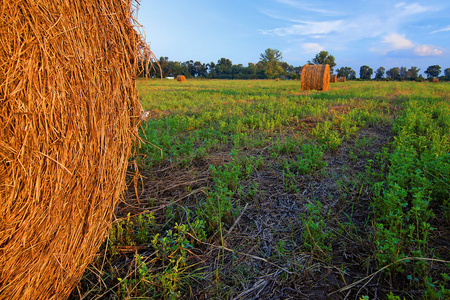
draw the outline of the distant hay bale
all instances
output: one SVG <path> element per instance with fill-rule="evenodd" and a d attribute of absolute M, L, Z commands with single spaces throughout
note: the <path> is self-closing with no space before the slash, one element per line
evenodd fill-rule
<path fill-rule="evenodd" d="M 185 82 L 186 81 L 186 77 L 183 75 L 178 75 L 177 77 L 177 81 L 181 82 Z"/>
<path fill-rule="evenodd" d="M 439 78 L 433 78 L 433 81 L 431 82 L 435 83 L 439 83 Z"/>
<path fill-rule="evenodd" d="M 330 83 L 337 83 L 337 75 L 335 74 L 333 75 L 331 75 L 330 79 Z"/>
<path fill-rule="evenodd" d="M 280 81 L 280 79 L 278 78 L 276 78 L 275 81 Z"/>
<path fill-rule="evenodd" d="M 114 210 L 126 186 L 125 177 L 132 146 L 138 136 L 137 125 L 142 110 L 135 85 L 138 55 L 150 52 L 133 26 L 134 20 L 131 12 L 132 0 L 50 0 L 32 1 L 9 0 L 3 1 L 0 17 L 0 273 L 0 299 L 66 299 L 78 282 L 88 264 L 92 262 L 101 244 L 107 236 Z"/>
<path fill-rule="evenodd" d="M 302 90 L 311 90 L 328 91 L 329 87 L 330 79 L 330 67 L 328 64 L 324 65 L 311 65 L 307 64 L 302 68 L 301 82 L 301 86 Z"/>
<path fill-rule="evenodd" d="M 337 77 L 337 82 L 346 82 L 346 77 L 339 77 L 338 79 Z"/>

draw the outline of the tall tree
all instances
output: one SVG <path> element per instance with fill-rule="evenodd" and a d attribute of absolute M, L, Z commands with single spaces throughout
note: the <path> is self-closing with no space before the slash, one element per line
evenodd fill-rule
<path fill-rule="evenodd" d="M 379 67 L 376 71 L 375 79 L 376 78 L 378 80 L 380 80 L 384 78 L 385 72 L 385 68 L 381 66 L 382 67 Z"/>
<path fill-rule="evenodd" d="M 217 63 L 215 66 L 216 74 L 217 74 L 217 78 L 226 79 L 231 79 L 232 67 L 232 61 L 228 59 L 225 58 L 221 58 Z"/>
<path fill-rule="evenodd" d="M 356 77 L 356 71 L 355 71 L 350 67 L 342 67 L 338 69 L 337 72 L 338 77 L 345 77 L 349 80 L 354 80 Z"/>
<path fill-rule="evenodd" d="M 190 60 L 183 63 L 187 70 L 187 74 L 186 75 L 186 71 L 184 75 L 189 78 L 195 78 L 197 74 L 196 69 L 194 65 L 194 61 L 192 60 Z"/>
<path fill-rule="evenodd" d="M 360 69 L 360 78 L 364 80 L 370 80 L 373 73 L 373 69 L 366 65 L 362 65 Z"/>
<path fill-rule="evenodd" d="M 296 79 L 301 77 L 302 69 L 304 67 L 300 66 L 297 66 L 299 67 L 294 67 L 292 70 L 292 79 Z"/>
<path fill-rule="evenodd" d="M 162 76 L 163 77 L 165 77 L 169 75 L 169 61 L 168 57 L 162 57 L 161 55 L 159 62 L 160 65 L 163 73 Z M 157 68 L 157 73 L 159 73 L 159 68 Z M 158 77 L 158 74 L 157 75 Z"/>
<path fill-rule="evenodd" d="M 444 71 L 444 73 L 448 80 L 449 79 L 450 81 L 450 68 L 446 68 Z"/>
<path fill-rule="evenodd" d="M 405 67 L 400 67 L 399 74 L 400 78 L 402 79 L 406 79 L 407 75 L 407 68 Z"/>
<path fill-rule="evenodd" d="M 216 64 L 213 62 L 209 62 L 211 63 L 207 64 L 208 70 L 208 78 L 212 79 L 217 78 L 216 69 Z"/>
<path fill-rule="evenodd" d="M 397 67 L 393 67 L 395 68 L 388 69 L 386 73 L 388 77 L 392 79 L 393 80 L 399 80 L 400 76 L 400 69 Z"/>
<path fill-rule="evenodd" d="M 244 68 L 242 64 L 238 64 L 236 65 L 232 65 L 232 78 L 235 79 L 244 79 L 245 77 L 244 72 Z"/>
<path fill-rule="evenodd" d="M 194 66 L 197 77 L 206 77 L 207 75 L 207 66 L 206 64 L 199 62 L 201 61 L 196 61 L 195 63 L 194 61 Z"/>
<path fill-rule="evenodd" d="M 424 73 L 428 75 L 426 76 L 429 78 L 437 78 L 441 72 L 441 67 L 438 65 L 432 65 L 431 67 L 430 65 Z"/>
<path fill-rule="evenodd" d="M 311 60 L 313 61 L 308 61 L 309 64 L 326 64 L 330 65 L 330 72 L 333 73 L 334 69 L 334 68 L 336 65 L 334 56 L 328 53 L 328 51 L 321 51 Z"/>
<path fill-rule="evenodd" d="M 248 68 L 247 66 L 244 70 L 244 73 L 248 79 L 256 79 L 257 77 L 257 68 L 255 64 L 253 63 L 248 63 Z"/>
<path fill-rule="evenodd" d="M 278 50 L 269 48 L 264 51 L 266 52 L 260 54 L 260 61 L 263 65 L 266 76 L 270 79 L 277 77 L 279 77 L 283 72 L 283 70 L 281 66 L 280 67 L 280 62 L 282 58 L 282 53 Z"/>
<path fill-rule="evenodd" d="M 413 66 L 409 69 L 408 69 L 407 73 L 406 78 L 413 80 L 417 80 L 415 79 L 418 78 L 419 72 L 420 70 L 421 69 L 414 66 Z"/>

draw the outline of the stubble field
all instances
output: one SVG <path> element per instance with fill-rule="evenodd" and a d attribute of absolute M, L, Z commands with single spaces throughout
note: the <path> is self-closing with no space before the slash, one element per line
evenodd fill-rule
<path fill-rule="evenodd" d="M 449 299 L 450 292 L 450 85 L 446 83 L 386 82 L 351 82 L 331 84 L 329 92 L 301 92 L 299 81 L 254 81 L 190 80 L 186 82 L 143 80 L 137 82 L 142 104 L 149 116 L 141 128 L 142 141 L 130 163 L 128 193 L 116 213 L 117 218 L 110 231 L 109 238 L 71 297 L 75 299 L 393 299 Z"/>

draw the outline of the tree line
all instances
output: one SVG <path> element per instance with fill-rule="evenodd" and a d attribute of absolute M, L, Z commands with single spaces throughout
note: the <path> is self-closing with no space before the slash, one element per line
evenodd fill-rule
<path fill-rule="evenodd" d="M 405 67 L 395 67 L 387 70 L 383 67 L 379 67 L 375 72 L 373 79 L 378 80 L 394 80 L 401 81 L 405 80 L 414 81 L 424 81 L 425 79 L 422 74 L 418 74 L 421 69 L 415 66 L 411 66 L 409 69 Z M 438 65 L 432 65 L 427 68 L 424 72 L 428 79 L 435 78 L 439 78 L 443 81 L 450 81 L 450 68 L 446 68 L 444 71 L 444 75 L 440 77 L 441 71 L 441 67 Z M 371 80 L 374 73 L 373 69 L 366 65 L 360 67 L 360 79 L 365 80 Z M 350 79 L 356 79 L 354 73 Z"/>
<path fill-rule="evenodd" d="M 148 60 L 142 60 L 138 70 L 139 77 L 154 77 L 158 78 L 175 77 L 182 74 L 188 78 L 221 79 L 272 79 L 276 78 L 287 79 L 300 79 L 303 66 L 294 66 L 282 61 L 282 54 L 279 50 L 269 48 L 260 54 L 260 60 L 256 63 L 248 63 L 248 67 L 241 64 L 233 64 L 231 60 L 223 57 L 216 62 L 205 63 L 191 60 L 183 62 L 169 60 L 169 57 L 160 57 L 158 64 L 154 63 L 150 64 Z M 358 79 L 356 71 L 349 67 L 342 67 L 336 70 L 337 77 L 345 77 L 349 80 L 409 80 L 422 81 L 426 79 L 419 73 L 420 68 L 413 66 L 409 69 L 405 67 L 395 67 L 387 70 L 383 67 L 379 67 L 375 72 L 371 67 L 366 65 L 361 66 Z M 329 64 L 333 75 L 336 64 L 334 56 L 325 51 L 321 51 L 311 60 L 306 63 L 311 64 Z M 428 78 L 438 78 L 441 73 L 441 68 L 438 64 L 429 67 L 424 72 Z M 444 75 L 439 78 L 443 81 L 450 80 L 450 68 L 444 69 Z"/>

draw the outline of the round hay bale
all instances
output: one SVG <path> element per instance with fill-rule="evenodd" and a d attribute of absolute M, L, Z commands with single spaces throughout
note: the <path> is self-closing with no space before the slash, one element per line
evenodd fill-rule
<path fill-rule="evenodd" d="M 53 0 L 31 1 L 9 0 L 3 1 L 0 16 L 0 167 L 0 299 L 65 299 L 78 282 L 87 266 L 94 258 L 109 229 L 114 210 L 124 190 L 126 170 L 133 144 L 138 136 L 137 125 L 142 110 L 135 85 L 138 55 L 149 50 L 132 25 L 131 0 Z"/>
<path fill-rule="evenodd" d="M 185 82 L 186 81 L 186 77 L 183 75 L 178 75 L 177 77 L 177 81 L 181 82 Z"/>
<path fill-rule="evenodd" d="M 333 75 L 331 75 L 330 79 L 330 83 L 337 83 L 337 75 L 335 74 Z"/>
<path fill-rule="evenodd" d="M 301 80 L 301 90 L 312 90 L 327 91 L 329 90 L 330 76 L 330 67 L 328 64 L 324 65 L 310 65 L 308 64 L 303 67 L 302 71 Z"/>
<path fill-rule="evenodd" d="M 275 81 L 277 81 L 277 82 L 281 80 L 278 78 L 276 78 Z"/>
<path fill-rule="evenodd" d="M 435 83 L 439 83 L 439 78 L 433 78 L 433 81 L 431 82 Z"/>
<path fill-rule="evenodd" d="M 339 82 L 346 82 L 346 77 L 340 77 L 336 80 Z"/>

